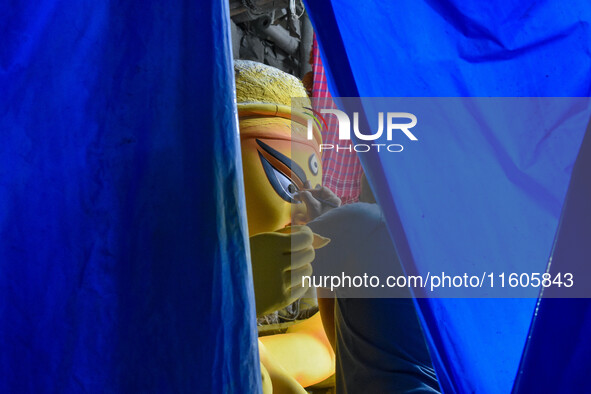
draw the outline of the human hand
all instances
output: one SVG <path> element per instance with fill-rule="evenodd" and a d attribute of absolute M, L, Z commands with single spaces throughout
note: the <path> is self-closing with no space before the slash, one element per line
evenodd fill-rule
<path fill-rule="evenodd" d="M 313 190 L 308 180 L 305 184 L 305 189 L 298 192 L 297 197 L 298 200 L 303 202 L 306 206 L 307 212 L 306 222 L 312 220 L 334 208 L 341 206 L 341 201 L 339 197 L 326 187 L 318 185 Z"/>

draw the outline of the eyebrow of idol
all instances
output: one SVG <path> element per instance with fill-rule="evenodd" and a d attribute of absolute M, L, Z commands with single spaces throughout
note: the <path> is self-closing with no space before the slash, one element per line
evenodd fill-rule
<path fill-rule="evenodd" d="M 256 139 L 257 144 L 264 150 L 269 154 L 284 164 L 289 168 L 290 168 L 293 173 L 304 183 L 308 180 L 305 172 L 297 163 L 293 161 L 288 157 L 277 151 L 268 145 L 258 139 Z"/>

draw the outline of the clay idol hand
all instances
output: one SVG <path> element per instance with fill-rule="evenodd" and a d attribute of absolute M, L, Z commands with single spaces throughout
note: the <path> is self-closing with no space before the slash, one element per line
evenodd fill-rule
<path fill-rule="evenodd" d="M 261 233 L 250 238 L 251 251 L 257 315 L 261 316 L 279 309 L 283 308 L 292 303 L 303 295 L 307 289 L 302 286 L 302 276 L 308 276 L 312 274 L 312 262 L 315 256 L 314 249 L 321 247 L 328 243 L 328 239 L 316 235 L 306 226 L 292 226 L 277 232 Z"/>

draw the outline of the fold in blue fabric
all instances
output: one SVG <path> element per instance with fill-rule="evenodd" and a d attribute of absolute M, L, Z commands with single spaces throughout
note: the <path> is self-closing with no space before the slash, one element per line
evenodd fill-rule
<path fill-rule="evenodd" d="M 591 298 L 560 299 L 546 298 L 549 292 L 556 292 L 556 288 L 544 289 L 544 298 L 540 299 L 530 332 L 530 340 L 526 348 L 514 387 L 516 392 L 522 393 L 535 392 L 589 392 L 589 373 L 591 365 Z M 591 123 L 590 122 L 573 170 L 553 250 L 549 272 L 554 276 L 570 272 L 581 287 L 588 289 L 589 273 L 589 256 L 591 256 L 591 210 L 588 205 L 591 199 Z"/>
<path fill-rule="evenodd" d="M 257 392 L 260 388 L 253 293 L 246 247 L 246 230 L 230 39 L 227 1 L 200 2 L 164 1 L 138 2 L 112 1 L 108 2 L 43 0 L 35 2 L 4 2 L 1 6 L 0 43 L 0 327 L 0 393 L 47 392 Z"/>
<path fill-rule="evenodd" d="M 554 0 L 542 2 L 505 0 L 492 2 L 440 0 L 383 2 L 375 1 L 332 0 L 325 2 L 307 2 L 308 10 L 317 34 L 332 94 L 341 97 L 555 97 L 588 97 L 591 90 L 591 4 L 581 0 L 567 4 Z M 370 153 L 358 155 L 387 217 L 389 228 L 406 272 L 424 273 L 437 268 L 436 256 L 443 261 L 461 261 L 482 252 L 484 257 L 498 259 L 504 268 L 519 267 L 525 256 L 540 273 L 546 269 L 571 173 L 585 129 L 586 122 L 568 138 L 561 138 L 560 130 L 538 130 L 522 139 L 511 129 L 462 141 L 460 133 L 445 141 L 441 136 L 420 139 L 423 151 L 404 152 L 394 159 Z M 512 391 L 526 344 L 537 299 L 419 299 L 417 303 L 440 383 L 444 392 L 506 393 Z M 564 338 L 584 327 L 588 320 L 578 319 L 577 315 L 590 315 L 588 303 L 553 300 L 568 307 L 538 317 L 536 325 L 555 327 L 555 332 Z M 554 355 L 565 362 L 559 365 L 548 359 L 557 374 L 569 377 L 584 370 L 575 367 L 577 356 L 570 353 L 574 342 L 569 340 L 571 347 L 554 347 Z M 515 389 L 521 392 L 542 392 L 544 388 L 532 378 Z M 526 352 L 543 353 L 546 341 L 533 341 Z M 495 235 L 495 244 L 508 246 L 491 254 L 489 235 Z M 444 248 L 435 248 L 442 235 L 454 242 Z M 483 190 L 497 190 L 488 202 L 482 197 Z M 440 167 L 470 170 L 450 171 L 432 171 Z M 514 238 L 516 222 L 521 226 L 519 239 Z M 484 175 L 477 183 L 473 181 L 478 172 Z M 452 200 L 459 195 L 463 204 Z M 573 324 L 558 327 L 567 320 Z"/>

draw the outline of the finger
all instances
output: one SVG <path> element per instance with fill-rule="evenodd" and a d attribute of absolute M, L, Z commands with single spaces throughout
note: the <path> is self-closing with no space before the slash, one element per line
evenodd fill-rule
<path fill-rule="evenodd" d="M 252 239 L 264 235 L 264 237 L 272 237 L 271 241 L 262 240 L 269 244 L 273 244 L 276 250 L 277 250 L 284 255 L 288 255 L 311 246 L 314 244 L 314 234 L 310 228 L 304 225 L 294 225 L 281 229 L 271 233 L 262 233 L 251 237 L 251 246 L 252 244 Z"/>
<path fill-rule="evenodd" d="M 330 243 L 331 239 L 326 237 L 324 237 L 318 234 L 314 233 L 314 238 L 313 245 L 312 245 L 315 251 L 316 250 L 322 248 Z"/>
<path fill-rule="evenodd" d="M 313 273 L 313 269 L 311 264 L 307 264 L 297 269 L 286 272 L 285 274 L 287 277 L 285 282 L 290 283 L 290 288 L 292 288 L 302 284 L 302 277 L 306 276 L 310 277 Z"/>
<path fill-rule="evenodd" d="M 336 197 L 338 198 L 330 189 L 326 187 L 323 187 L 318 190 L 318 194 L 322 197 L 326 199 L 334 197 Z"/>
<path fill-rule="evenodd" d="M 337 196 L 335 195 L 331 197 L 326 199 L 326 201 L 330 202 L 333 205 L 337 207 L 340 207 L 342 203 L 342 200 Z"/>
<path fill-rule="evenodd" d="M 291 264 L 288 268 L 288 270 L 296 270 L 310 263 L 314 260 L 315 256 L 315 251 L 311 245 L 303 250 L 296 251 L 291 253 Z"/>
<path fill-rule="evenodd" d="M 312 247 L 316 250 L 321 248 L 327 245 L 332 240 L 329 238 L 325 237 L 313 232 L 313 240 Z M 275 231 L 278 233 L 287 234 L 291 234 L 294 228 L 300 227 L 297 225 L 292 225 Z"/>
<path fill-rule="evenodd" d="M 268 232 L 266 233 L 260 233 L 255 235 L 250 238 L 251 249 L 256 248 L 260 248 L 264 249 L 269 250 L 270 247 L 278 253 L 289 253 L 291 250 L 291 233 Z"/>
<path fill-rule="evenodd" d="M 320 188 L 309 190 L 313 197 L 319 200 L 329 201 L 330 203 L 335 204 L 338 202 L 340 203 L 340 198 L 329 189 L 330 188 L 324 187 L 320 187 Z"/>
<path fill-rule="evenodd" d="M 311 204 L 318 203 L 311 192 L 312 191 L 305 190 L 307 191 L 301 191 L 297 194 L 300 201 L 304 202 L 308 207 L 310 203 Z"/>
<path fill-rule="evenodd" d="M 313 219 L 320 215 L 322 207 L 321 202 L 314 198 L 312 194 L 308 191 L 304 191 L 299 193 L 300 199 L 306 206 L 306 210 L 307 212 L 306 216 L 308 221 Z"/>
<path fill-rule="evenodd" d="M 314 189 L 310 191 L 312 195 L 316 198 L 321 198 L 328 201 L 335 203 L 337 200 L 340 204 L 340 198 L 328 188 L 326 187 L 322 187 L 318 189 Z"/>
<path fill-rule="evenodd" d="M 314 239 L 313 232 L 309 227 L 305 226 L 293 226 L 291 235 L 290 233 L 291 242 L 290 249 L 292 253 L 301 250 L 311 247 Z"/>
<path fill-rule="evenodd" d="M 294 302 L 298 299 L 304 296 L 308 289 L 308 287 L 302 287 L 300 282 L 298 285 L 286 290 L 285 296 Z"/>

